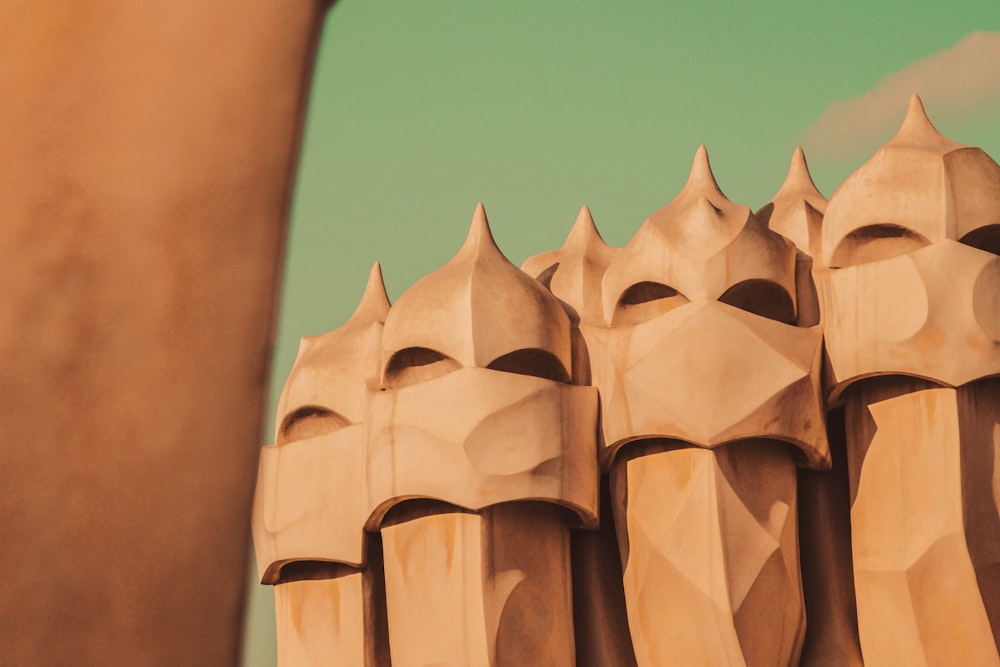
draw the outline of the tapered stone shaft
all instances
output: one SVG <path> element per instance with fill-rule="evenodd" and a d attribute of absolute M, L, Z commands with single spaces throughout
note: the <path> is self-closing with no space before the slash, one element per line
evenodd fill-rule
<path fill-rule="evenodd" d="M 799 573 L 796 510 L 796 469 L 784 444 L 761 441 L 713 450 L 685 447 L 622 460 L 612 471 L 612 493 L 623 561 L 626 590 L 638 592 L 628 597 L 628 614 L 639 665 L 796 665 L 806 627 Z"/>
<path fill-rule="evenodd" d="M 425 665 L 477 665 L 503 667 L 546 665 L 573 667 L 575 663 L 569 559 L 569 532 L 561 509 L 538 503 L 511 503 L 476 512 L 452 512 L 433 514 L 386 525 L 382 528 L 385 562 L 386 597 L 393 667 L 417 667 Z"/>
<path fill-rule="evenodd" d="M 1000 475 L 995 453 L 1000 450 L 1000 383 L 985 381 L 957 389 L 936 387 L 922 380 L 897 377 L 866 381 L 851 389 L 844 400 L 852 501 L 852 539 L 861 643 L 866 665 L 1000 665 L 992 623 L 1000 612 L 994 592 L 1000 560 L 1000 527 L 994 490 Z"/>
<path fill-rule="evenodd" d="M 1000 395 L 994 378 L 1000 370 L 1000 275 L 997 256 L 1000 225 L 1000 167 L 980 149 L 959 144 L 941 135 L 931 124 L 918 97 L 914 96 L 899 132 L 840 186 L 832 197 L 823 224 L 819 267 L 815 271 L 826 341 L 829 399 L 843 404 L 850 490 L 853 563 L 861 649 L 866 665 L 997 665 L 996 630 L 1000 582 L 994 573 L 1000 558 L 996 496 L 993 491 L 994 437 Z"/>
<path fill-rule="evenodd" d="M 367 526 L 382 533 L 389 636 L 393 665 L 574 666 L 575 662 L 569 527 L 597 525 L 597 390 L 575 384 L 574 339 L 578 334 L 559 302 L 542 286 L 511 264 L 495 245 L 481 204 L 476 210 L 467 240 L 453 259 L 409 288 L 390 310 L 383 332 L 383 369 L 380 388 L 369 392 L 366 462 L 372 513 Z"/>

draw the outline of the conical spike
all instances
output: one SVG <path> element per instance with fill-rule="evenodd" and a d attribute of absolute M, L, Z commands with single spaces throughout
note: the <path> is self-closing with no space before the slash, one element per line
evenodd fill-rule
<path fill-rule="evenodd" d="M 458 254 L 464 254 L 468 252 L 479 254 L 492 251 L 502 255 L 493 237 L 483 204 L 479 202 L 476 207 L 467 237 Z"/>
<path fill-rule="evenodd" d="M 794 151 L 786 177 L 775 198 L 784 194 L 796 193 L 814 195 L 823 198 L 811 177 L 802 147 L 797 147 Z"/>
<path fill-rule="evenodd" d="M 689 190 L 701 193 L 705 192 L 709 192 L 724 196 L 719 187 L 712 171 L 706 147 L 704 145 L 700 145 L 696 152 L 688 179 L 684 187 L 685 191 Z"/>
<path fill-rule="evenodd" d="M 580 211 L 573 226 L 562 247 L 566 249 L 577 247 L 582 248 L 588 247 L 592 244 L 606 245 L 597 228 L 590 211 L 587 206 L 583 206 Z"/>
<path fill-rule="evenodd" d="M 371 268 L 365 290 L 360 302 L 347 322 L 356 323 L 384 322 L 390 308 L 390 303 L 385 288 L 380 263 L 376 261 Z"/>
<path fill-rule="evenodd" d="M 921 143 L 939 140 L 943 137 L 931 122 L 927 115 L 921 99 L 917 93 L 912 93 L 906 115 L 899 130 L 892 141 L 904 141 L 914 143 Z"/>

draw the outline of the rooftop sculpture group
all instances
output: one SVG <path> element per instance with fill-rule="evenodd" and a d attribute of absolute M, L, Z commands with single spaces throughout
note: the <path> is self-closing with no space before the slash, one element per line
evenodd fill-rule
<path fill-rule="evenodd" d="M 533 256 L 518 270 L 496 247 L 480 205 L 465 243 L 453 259 L 412 286 L 390 307 L 376 264 L 356 313 L 338 330 L 304 340 L 280 401 L 275 445 L 263 448 L 253 520 L 260 579 L 275 586 L 280 665 L 413 665 L 1000 665 L 1000 516 L 998 512 L 1000 425 L 1000 321 L 1000 167 L 983 152 L 948 141 L 933 128 L 915 96 L 900 131 L 826 201 L 816 189 L 798 149 L 785 183 L 771 202 L 756 213 L 727 199 L 712 176 L 705 148 L 699 149 L 687 184 L 671 203 L 651 215 L 623 249 L 605 245 L 585 207 L 562 248 Z"/>

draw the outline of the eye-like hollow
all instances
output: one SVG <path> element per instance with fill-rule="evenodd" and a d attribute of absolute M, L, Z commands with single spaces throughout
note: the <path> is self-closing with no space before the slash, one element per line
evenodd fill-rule
<path fill-rule="evenodd" d="M 718 300 L 726 304 L 766 318 L 793 325 L 796 321 L 795 307 L 791 297 L 785 288 L 771 281 L 762 279 L 748 279 L 731 286 Z"/>
<path fill-rule="evenodd" d="M 399 351 L 392 355 L 385 369 L 383 384 L 385 388 L 399 388 L 431 380 L 461 368 L 461 364 L 454 359 L 432 349 L 420 347 L 410 347 Z"/>
<path fill-rule="evenodd" d="M 350 421 L 338 413 L 323 407 L 310 405 L 298 408 L 290 413 L 283 419 L 279 429 L 276 444 L 280 445 L 325 434 L 349 425 Z"/>
<path fill-rule="evenodd" d="M 643 281 L 635 284 L 626 289 L 621 295 L 618 300 L 612 322 L 615 326 L 631 325 L 641 323 L 689 302 L 688 299 L 674 289 L 664 284 L 648 281 Z"/>
<path fill-rule="evenodd" d="M 925 237 L 907 228 L 893 224 L 880 224 L 862 227 L 851 232 L 840 242 L 832 256 L 832 266 L 853 266 L 891 258 L 895 256 L 915 251 L 930 244 Z"/>
<path fill-rule="evenodd" d="M 558 382 L 567 383 L 571 380 L 569 374 L 557 357 L 550 352 L 535 348 L 524 348 L 504 355 L 496 359 L 488 365 L 489 369 L 505 372 L 534 376 Z"/>
<path fill-rule="evenodd" d="M 1000 225 L 988 225 L 974 230 L 968 233 L 960 239 L 960 242 L 966 245 L 995 254 L 1000 255 Z"/>

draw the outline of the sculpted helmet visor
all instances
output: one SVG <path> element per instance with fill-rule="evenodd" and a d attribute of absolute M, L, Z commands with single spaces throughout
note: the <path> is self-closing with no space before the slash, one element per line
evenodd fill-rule
<path fill-rule="evenodd" d="M 451 261 L 411 286 L 390 311 L 383 334 L 381 388 L 369 393 L 368 434 L 371 516 L 368 527 L 374 528 L 394 504 L 410 498 L 429 498 L 475 511 L 499 503 L 529 500 L 550 501 L 573 510 L 586 525 L 596 523 L 597 485 L 596 442 L 597 398 L 595 389 L 570 384 L 573 366 L 570 321 L 556 299 L 539 284 L 507 261 L 494 243 L 480 205 L 465 244 Z"/>
<path fill-rule="evenodd" d="M 755 315 L 721 302 L 705 302 L 682 305 L 645 322 L 621 328 L 585 328 L 590 346 L 594 384 L 601 388 L 604 438 L 612 453 L 628 442 L 649 438 L 672 438 L 709 448 L 748 438 L 767 437 L 786 441 L 800 447 L 811 465 L 822 465 L 828 456 L 819 390 L 822 337 L 819 327 L 798 328 Z"/>
<path fill-rule="evenodd" d="M 525 500 L 547 500 L 571 509 L 588 526 L 596 521 L 596 448 L 597 396 L 593 388 L 575 386 L 533 376 L 480 368 L 462 368 L 423 382 L 371 394 L 369 423 L 369 471 L 378 471 L 369 480 L 372 509 L 369 527 L 377 526 L 387 511 L 401 499 L 431 498 L 473 511 L 497 504 Z"/>
<path fill-rule="evenodd" d="M 822 337 L 819 327 L 797 327 L 799 264 L 794 244 L 763 226 L 747 208 L 730 202 L 717 186 L 702 147 L 697 154 L 690 179 L 675 200 L 651 216 L 609 266 L 603 280 L 604 322 L 581 327 L 589 349 L 593 382 L 601 391 L 603 432 L 609 458 L 625 443 L 651 438 L 671 438 L 709 449 L 748 437 L 784 440 L 801 449 L 809 465 L 825 466 L 829 458 L 819 386 Z"/>
<path fill-rule="evenodd" d="M 389 305 L 382 280 L 379 264 L 374 265 L 359 307 L 342 327 L 322 335 L 301 340 L 298 356 L 280 397 L 275 445 L 262 448 L 252 518 L 255 551 L 262 582 L 277 583 L 282 566 L 295 561 L 323 561 L 359 567 L 364 563 L 363 542 L 368 493 L 364 483 L 365 412 L 366 384 L 378 371 L 380 334 Z"/>
<path fill-rule="evenodd" d="M 1000 304 L 996 291 L 1000 237 L 1000 167 L 980 150 L 955 143 L 939 134 L 927 118 L 919 99 L 915 97 L 900 131 L 834 193 L 824 224 L 822 266 L 814 271 L 822 307 L 830 368 L 829 383 L 835 399 L 854 381 L 874 375 L 898 374 L 922 378 L 953 387 L 1000 373 Z M 878 195 L 883 192 L 897 193 L 892 197 Z"/>
<path fill-rule="evenodd" d="M 342 563 L 358 567 L 363 564 L 363 526 L 367 516 L 367 493 L 362 483 L 363 469 L 364 426 L 351 425 L 325 434 L 298 441 L 291 446 L 265 447 L 262 452 L 258 476 L 258 487 L 252 521 L 260 578 L 263 583 L 275 583 L 284 564 L 295 561 L 322 561 Z"/>

